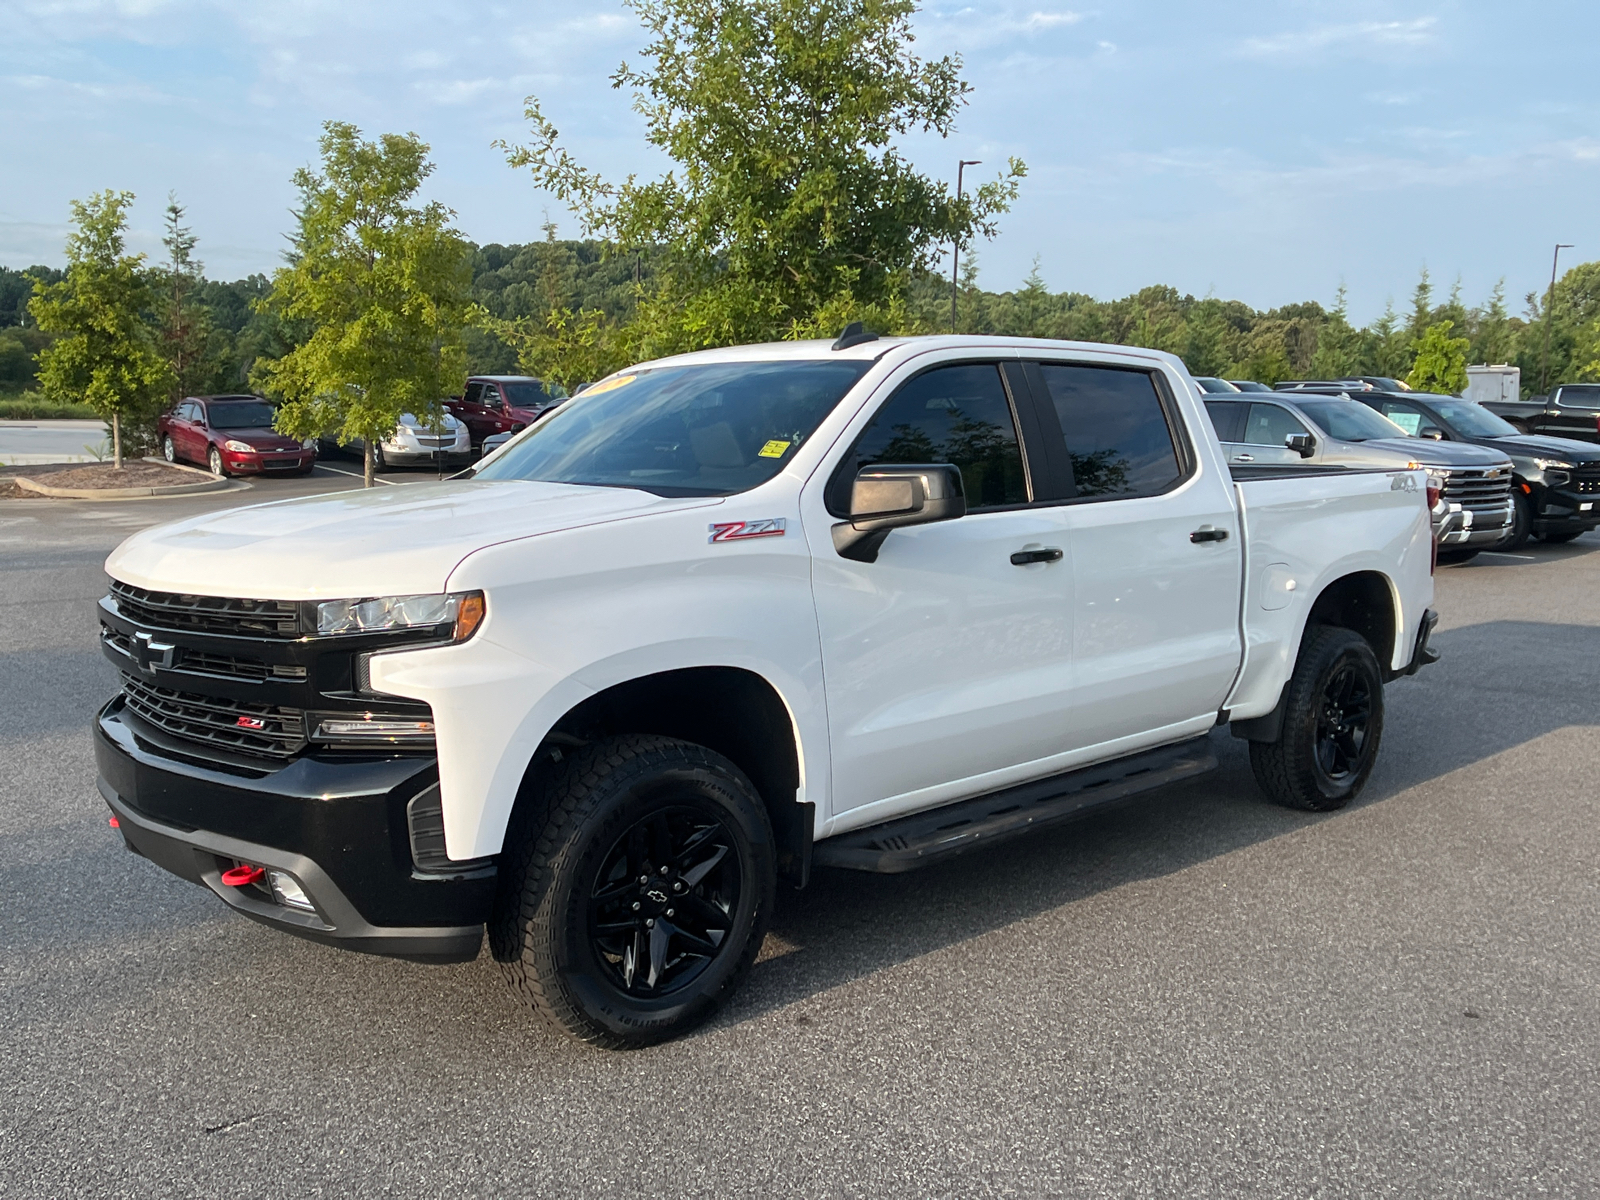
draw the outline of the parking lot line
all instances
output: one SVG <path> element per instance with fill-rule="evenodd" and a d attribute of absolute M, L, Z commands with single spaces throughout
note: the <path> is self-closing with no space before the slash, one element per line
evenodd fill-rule
<path fill-rule="evenodd" d="M 1489 556 L 1503 557 L 1517 559 L 1527 561 L 1536 561 L 1537 556 L 1513 554 L 1502 552 L 1480 552 Z"/>
<path fill-rule="evenodd" d="M 354 478 L 364 478 L 363 474 L 331 467 L 319 462 L 313 470 L 325 470 Z M 375 482 L 384 484 L 388 486 L 395 486 L 394 482 L 374 475 Z"/>

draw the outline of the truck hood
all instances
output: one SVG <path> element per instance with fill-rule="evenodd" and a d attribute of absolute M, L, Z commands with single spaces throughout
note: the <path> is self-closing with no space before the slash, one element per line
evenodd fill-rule
<path fill-rule="evenodd" d="M 636 516 L 720 504 L 720 497 L 663 498 L 637 490 L 518 481 L 466 481 L 388 487 L 289 500 L 212 513 L 142 531 L 123 542 L 108 558 L 104 568 L 114 579 L 149 590 L 238 598 L 295 600 L 431 593 L 443 591 L 450 573 L 469 554 L 494 544 Z"/>
<path fill-rule="evenodd" d="M 1360 444 L 1367 447 L 1394 451 L 1427 466 L 1454 467 L 1487 467 L 1509 464 L 1509 458 L 1504 452 L 1486 447 L 1460 442 L 1435 441 L 1427 438 L 1402 437 L 1369 440 Z"/>
<path fill-rule="evenodd" d="M 1549 459 L 1561 459 L 1577 463 L 1589 463 L 1600 461 L 1600 445 L 1575 439 L 1538 435 L 1510 435 L 1493 439 L 1486 444 L 1511 455 L 1532 456 Z"/>

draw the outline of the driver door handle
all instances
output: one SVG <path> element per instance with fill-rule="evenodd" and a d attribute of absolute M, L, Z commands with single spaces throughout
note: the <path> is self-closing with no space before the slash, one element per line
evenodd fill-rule
<path fill-rule="evenodd" d="M 1028 549 L 1012 553 L 1009 561 L 1014 565 L 1022 566 L 1038 563 L 1047 563 L 1061 560 L 1063 556 L 1063 551 L 1057 548 L 1046 548 Z"/>
<path fill-rule="evenodd" d="M 1209 526 L 1204 526 L 1190 533 L 1190 539 L 1191 543 L 1220 542 L 1226 540 L 1230 533 L 1225 529 L 1220 529 Z"/>

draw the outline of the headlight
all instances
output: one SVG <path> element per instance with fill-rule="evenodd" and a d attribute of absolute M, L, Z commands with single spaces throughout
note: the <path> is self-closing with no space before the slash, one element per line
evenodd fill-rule
<path fill-rule="evenodd" d="M 256 449 L 249 444 L 238 440 L 229 439 L 224 442 L 224 448 L 230 451 L 237 452 L 252 452 Z"/>
<path fill-rule="evenodd" d="M 481 591 L 455 594 L 433 594 L 387 597 L 362 600 L 338 600 L 319 603 L 317 607 L 317 631 L 322 636 L 367 633 L 451 625 L 451 640 L 463 641 L 472 635 L 485 616 L 485 601 Z"/>
<path fill-rule="evenodd" d="M 302 440 L 302 449 L 315 449 L 319 443 L 317 437 L 309 437 Z"/>
<path fill-rule="evenodd" d="M 1534 463 L 1542 470 L 1558 469 L 1563 470 L 1569 470 L 1573 469 L 1573 464 L 1559 460 L 1534 458 Z"/>

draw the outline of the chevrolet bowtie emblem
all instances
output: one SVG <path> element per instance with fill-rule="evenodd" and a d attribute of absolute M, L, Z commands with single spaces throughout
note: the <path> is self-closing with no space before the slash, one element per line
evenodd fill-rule
<path fill-rule="evenodd" d="M 153 675 L 158 668 L 170 669 L 173 665 L 176 648 L 173 644 L 155 641 L 154 635 L 146 632 L 136 632 L 133 638 L 133 658 L 142 673 Z"/>

